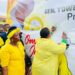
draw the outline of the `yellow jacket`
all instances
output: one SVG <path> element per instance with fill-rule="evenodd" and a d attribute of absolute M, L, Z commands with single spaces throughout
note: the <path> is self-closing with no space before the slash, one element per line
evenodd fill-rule
<path fill-rule="evenodd" d="M 56 44 L 53 40 L 49 39 L 40 38 L 36 43 L 35 49 L 36 51 L 36 53 L 35 53 L 32 65 L 32 75 L 58 75 L 58 55 L 65 52 L 66 48 L 66 44 L 64 43 L 63 43 L 59 45 Z"/>
<path fill-rule="evenodd" d="M 0 36 L 0 48 L 3 44 L 4 46 L 4 42 L 2 38 Z"/>
<path fill-rule="evenodd" d="M 4 42 L 2 38 L 0 36 L 0 51 L 1 53 L 1 48 L 4 44 Z M 1 64 L 1 59 L 0 62 Z M 1 57 L 1 56 L 0 55 L 0 57 Z"/>
<path fill-rule="evenodd" d="M 2 67 L 6 67 L 7 65 L 8 71 L 8 75 L 25 75 L 25 65 L 24 56 L 25 58 L 24 48 L 22 44 L 20 43 L 22 42 L 18 42 L 18 47 L 14 46 L 12 46 L 12 45 L 8 43 L 4 45 L 1 49 L 1 54 L 0 52 L 1 56 L 1 65 Z"/>
<path fill-rule="evenodd" d="M 68 67 L 67 59 L 65 54 L 63 53 L 64 54 L 60 54 L 59 57 L 59 75 L 72 75 L 71 72 Z"/>

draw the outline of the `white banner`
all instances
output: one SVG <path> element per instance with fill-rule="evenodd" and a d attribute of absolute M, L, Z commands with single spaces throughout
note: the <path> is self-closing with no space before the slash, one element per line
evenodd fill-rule
<path fill-rule="evenodd" d="M 72 75 L 75 75 L 75 37 L 74 39 L 75 35 L 75 0 L 34 0 L 34 8 L 31 14 L 31 15 L 28 16 L 25 20 L 26 23 L 27 21 L 28 25 L 36 25 L 37 27 L 37 24 L 41 24 L 45 26 L 52 27 L 50 26 L 55 25 L 57 28 L 57 30 L 54 34 L 52 38 L 53 39 L 58 43 L 60 42 L 61 38 L 61 34 L 63 31 L 67 33 L 69 42 L 70 43 L 70 47 L 69 48 L 66 52 L 66 54 L 68 62 L 69 67 L 72 73 Z M 23 30 L 24 34 L 25 37 L 23 38 L 28 42 L 24 44 L 28 44 L 31 40 L 34 40 L 34 36 L 36 39 L 38 37 L 36 31 L 31 32 L 33 31 L 26 32 L 25 30 L 25 32 Z M 24 38 L 28 38 L 30 40 L 28 40 Z M 30 43 L 29 45 L 31 45 Z M 34 35 L 33 34 L 34 32 Z M 26 37 L 27 36 L 29 37 Z"/>

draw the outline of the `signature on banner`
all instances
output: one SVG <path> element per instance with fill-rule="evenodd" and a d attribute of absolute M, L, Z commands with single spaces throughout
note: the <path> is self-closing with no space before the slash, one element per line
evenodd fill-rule
<path fill-rule="evenodd" d="M 35 46 L 36 42 L 35 39 L 30 38 L 30 35 L 28 33 L 25 38 L 25 43 L 23 44 L 27 45 L 31 44 L 31 46 L 29 48 L 30 53 L 30 57 L 34 57 L 33 56 L 35 53 Z"/>

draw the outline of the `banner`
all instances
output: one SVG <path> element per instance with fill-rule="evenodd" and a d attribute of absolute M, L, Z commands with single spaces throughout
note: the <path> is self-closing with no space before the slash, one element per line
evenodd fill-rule
<path fill-rule="evenodd" d="M 26 49 L 26 50 L 30 57 L 31 55 L 33 58 L 32 54 L 35 52 L 33 52 L 35 43 L 35 39 L 39 37 L 39 32 L 42 27 L 46 26 L 50 28 L 52 27 L 50 26 L 56 26 L 57 28 L 56 32 L 53 34 L 52 39 L 56 41 L 58 43 L 62 42 L 61 41 L 61 36 L 62 32 L 66 32 L 68 36 L 68 39 L 70 46 L 69 48 L 65 53 L 67 57 L 68 65 L 72 73 L 72 75 L 75 75 L 75 65 L 74 67 L 75 63 L 75 37 L 74 39 L 75 35 L 75 1 L 73 0 L 63 0 L 59 1 L 61 0 L 0 0 L 0 14 L 1 16 L 5 16 L 7 11 L 7 1 L 8 1 L 8 13 L 9 18 L 10 18 L 9 14 L 10 16 L 11 14 L 11 19 L 12 19 L 14 23 L 12 23 L 16 26 L 21 28 L 22 26 L 23 25 L 24 25 L 25 31 L 21 31 L 23 32 L 23 39 Z M 9 21 L 9 19 L 7 20 Z"/>
<path fill-rule="evenodd" d="M 34 8 L 31 13 L 31 14 L 26 17 L 25 20 L 25 26 L 28 26 L 26 25 L 30 26 L 30 30 L 31 30 L 30 32 L 22 31 L 25 33 L 24 36 L 24 41 L 25 43 L 25 39 L 27 41 L 25 38 L 27 38 L 26 35 L 30 38 L 28 39 L 32 38 L 30 39 L 35 39 L 31 37 L 35 36 L 35 38 L 39 37 L 35 34 L 37 34 L 36 32 L 36 28 L 38 27 L 42 28 L 42 26 L 46 26 L 50 28 L 52 27 L 50 26 L 55 26 L 57 27 L 57 31 L 53 34 L 52 39 L 56 41 L 58 43 L 62 42 L 61 41 L 61 36 L 62 32 L 66 32 L 68 36 L 68 40 L 70 45 L 69 49 L 67 50 L 65 54 L 66 54 L 68 63 L 68 65 L 72 73 L 72 75 L 75 75 L 75 65 L 74 67 L 75 63 L 75 37 L 74 39 L 75 35 L 75 1 L 73 0 L 60 0 L 62 1 L 58 0 L 34 0 Z M 34 34 L 33 36 L 32 29 L 34 33 Z M 39 35 L 39 32 L 38 33 Z"/>

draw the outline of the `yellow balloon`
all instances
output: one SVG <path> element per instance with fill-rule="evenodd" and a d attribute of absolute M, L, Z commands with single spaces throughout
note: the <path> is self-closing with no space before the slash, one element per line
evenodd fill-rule
<path fill-rule="evenodd" d="M 24 28 L 26 30 L 30 30 L 30 25 L 25 25 Z"/>
<path fill-rule="evenodd" d="M 34 16 L 35 17 L 31 17 L 27 23 L 25 20 L 25 24 L 24 29 L 27 30 L 39 30 L 44 27 L 43 21 L 42 21 L 40 17 Z M 39 26 L 35 26 L 37 25 L 33 26 L 32 23 L 33 22 L 35 22 L 36 20 L 39 24 Z"/>
<path fill-rule="evenodd" d="M 36 20 L 37 21 L 38 21 L 40 25 L 40 29 L 43 28 L 44 25 L 43 22 L 40 17 L 35 16 L 31 18 L 30 17 L 29 23 L 31 26 L 31 22 Z M 36 28 L 37 28 L 37 27 L 36 26 Z"/>

